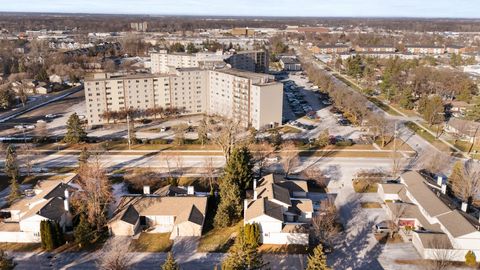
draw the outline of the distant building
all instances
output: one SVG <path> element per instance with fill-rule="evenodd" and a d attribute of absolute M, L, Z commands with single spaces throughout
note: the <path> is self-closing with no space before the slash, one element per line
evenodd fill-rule
<path fill-rule="evenodd" d="M 241 36 L 250 37 L 255 35 L 255 31 L 254 29 L 250 29 L 247 27 L 245 28 L 234 28 L 231 30 L 231 34 L 234 36 Z"/>
<path fill-rule="evenodd" d="M 282 57 L 279 61 L 281 66 L 284 71 L 298 71 L 302 70 L 302 66 L 300 62 L 297 58 L 293 57 Z"/>
<path fill-rule="evenodd" d="M 369 46 L 359 45 L 355 47 L 355 51 L 358 52 L 363 53 L 361 52 L 368 53 L 392 53 L 396 52 L 396 48 L 394 46 L 386 45 L 379 45 Z"/>
<path fill-rule="evenodd" d="M 267 73 L 268 71 L 269 61 L 268 52 L 263 50 L 247 51 L 241 51 L 230 54 L 225 54 L 221 51 L 213 52 L 199 52 L 194 54 L 182 53 L 169 53 L 165 50 L 161 50 L 160 52 L 151 54 L 151 67 L 152 73 L 167 73 L 171 70 L 177 68 L 194 68 L 211 69 L 224 67 L 226 63 L 230 64 L 232 68 L 253 72 L 258 72 Z"/>
<path fill-rule="evenodd" d="M 148 28 L 148 23 L 146 22 L 132 22 L 130 25 L 131 29 L 140 32 L 147 32 Z"/>
<path fill-rule="evenodd" d="M 431 46 L 413 45 L 406 45 L 405 48 L 406 52 L 409 53 L 413 54 L 430 55 L 437 55 L 444 54 L 445 52 L 445 47 L 441 46 Z"/>
<path fill-rule="evenodd" d="M 349 52 L 351 50 L 350 46 L 346 45 L 324 45 L 322 46 L 313 46 L 310 50 L 315 54 L 340 54 Z"/>

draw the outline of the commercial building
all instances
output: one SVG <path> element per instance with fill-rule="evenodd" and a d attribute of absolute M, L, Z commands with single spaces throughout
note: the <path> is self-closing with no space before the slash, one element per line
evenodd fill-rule
<path fill-rule="evenodd" d="M 413 243 L 417 250 L 424 259 L 438 260 L 438 255 L 443 253 L 442 259 L 454 261 L 464 261 L 466 253 L 470 251 L 474 252 L 476 257 L 480 256 L 480 225 L 477 219 L 464 212 L 467 208 L 467 204 L 463 203 L 460 211 L 454 208 L 446 197 L 447 184 L 443 177 L 439 177 L 436 182 L 429 181 L 416 171 L 410 171 L 401 175 L 399 184 L 379 184 L 378 193 L 385 202 L 387 212 L 400 228 L 400 235 Z"/>
<path fill-rule="evenodd" d="M 250 29 L 247 27 L 245 28 L 232 28 L 231 30 L 231 34 L 234 36 L 254 36 L 255 34 L 255 29 Z"/>
<path fill-rule="evenodd" d="M 84 84 L 87 110 L 87 118 L 89 126 L 106 124 L 109 120 L 102 117 L 105 112 L 122 111 L 128 109 L 146 110 L 150 108 L 179 108 L 186 114 L 217 114 L 227 117 L 241 120 L 242 125 L 246 127 L 250 126 L 258 129 L 281 124 L 283 96 L 283 87 L 281 83 L 275 82 L 273 76 L 234 69 L 217 69 L 180 68 L 169 71 L 171 73 L 153 74 L 119 75 L 102 73 L 98 73 L 86 79 Z"/>
<path fill-rule="evenodd" d="M 396 48 L 393 46 L 387 45 L 383 45 L 367 46 L 359 45 L 355 47 L 355 51 L 357 52 L 364 53 L 392 53 L 396 52 Z"/>

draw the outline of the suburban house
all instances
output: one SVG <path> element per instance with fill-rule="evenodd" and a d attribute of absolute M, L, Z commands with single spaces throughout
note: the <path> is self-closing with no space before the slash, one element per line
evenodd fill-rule
<path fill-rule="evenodd" d="M 123 196 L 112 219 L 108 223 L 109 230 L 112 235 L 121 236 L 133 236 L 142 231 L 146 231 L 152 233 L 171 233 L 170 238 L 174 239 L 178 236 L 201 236 L 207 209 L 207 197 L 196 196 L 193 187 L 184 188 L 180 187 L 167 186 L 150 195 L 150 187 L 144 187 L 144 194 Z"/>
<path fill-rule="evenodd" d="M 253 199 L 245 199 L 244 204 L 244 224 L 258 223 L 261 231 L 261 242 L 265 244 L 293 244 L 308 245 L 309 241 L 309 235 L 308 228 L 314 211 L 312 201 L 307 198 L 308 190 L 307 182 L 302 180 L 288 180 L 283 177 L 278 175 L 271 174 L 254 181 L 253 194 Z"/>
<path fill-rule="evenodd" d="M 458 118 L 451 118 L 445 125 L 444 129 L 447 133 L 451 133 L 455 135 L 460 139 L 467 141 L 471 143 L 474 143 L 476 139 L 480 136 L 480 123 L 474 121 L 466 120 Z"/>
<path fill-rule="evenodd" d="M 460 101 L 454 100 L 452 101 L 450 101 L 445 104 L 448 111 L 455 117 L 461 117 L 465 116 L 468 111 L 473 107 L 473 104 L 468 103 L 464 101 Z"/>
<path fill-rule="evenodd" d="M 40 232 L 40 222 L 43 220 L 49 220 L 58 222 L 63 230 L 67 231 L 72 225 L 69 203 L 70 195 L 75 189 L 70 183 L 76 176 L 60 180 L 48 180 L 40 182 L 32 189 L 25 190 L 25 195 L 7 208 L 0 210 L 1 215 L 0 230 L 0 238 L 2 242 L 15 242 L 32 243 L 41 241 Z"/>
<path fill-rule="evenodd" d="M 448 255 L 448 260 L 457 261 L 465 261 L 465 254 L 469 251 L 473 251 L 477 257 L 480 256 L 480 225 L 478 220 L 465 213 L 466 207 L 462 206 L 462 211 L 457 210 L 445 199 L 446 185 L 445 178 L 439 177 L 436 183 L 430 182 L 419 173 L 414 171 L 410 171 L 401 175 L 399 184 L 379 184 L 378 193 L 385 202 L 387 212 L 390 216 L 399 226 L 401 235 L 411 241 L 417 250 L 424 259 L 438 259 L 439 254 Z"/>

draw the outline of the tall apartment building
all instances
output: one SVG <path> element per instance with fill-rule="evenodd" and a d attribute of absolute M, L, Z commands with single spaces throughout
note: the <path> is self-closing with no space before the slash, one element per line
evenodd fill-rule
<path fill-rule="evenodd" d="M 145 109 L 159 107 L 167 108 L 171 107 L 182 108 L 186 114 L 198 114 L 202 113 L 223 115 L 230 118 L 239 119 L 245 127 L 249 126 L 259 129 L 267 126 L 281 124 L 282 116 L 283 92 L 283 84 L 274 81 L 273 76 L 231 69 L 214 70 L 195 68 L 179 68 L 167 74 L 143 74 L 120 76 L 102 73 L 85 79 L 85 90 L 88 125 L 99 125 L 107 123 L 106 119 L 102 118 L 103 113 L 109 111 L 120 111 L 128 108 Z"/>
<path fill-rule="evenodd" d="M 146 32 L 148 28 L 148 23 L 146 22 L 133 22 L 129 24 L 131 28 L 132 29 L 136 31 L 142 32 Z"/>
<path fill-rule="evenodd" d="M 212 69 L 215 67 L 220 67 L 226 63 L 230 64 L 232 68 L 254 72 L 268 72 L 268 67 L 269 63 L 268 52 L 260 50 L 256 51 L 241 51 L 231 55 L 225 54 L 221 51 L 215 52 L 201 52 L 193 54 L 183 53 L 169 53 L 165 50 L 161 50 L 160 52 L 151 54 L 151 69 L 152 73 L 167 73 L 176 68 L 193 68 Z"/>

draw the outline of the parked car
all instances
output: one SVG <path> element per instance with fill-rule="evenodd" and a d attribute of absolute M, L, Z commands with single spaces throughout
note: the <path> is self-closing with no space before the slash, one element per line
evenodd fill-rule
<path fill-rule="evenodd" d="M 45 115 L 45 118 L 49 118 L 49 119 L 57 117 L 57 115 L 55 114 L 49 114 Z"/>
<path fill-rule="evenodd" d="M 388 220 L 385 220 L 375 225 L 375 232 L 378 233 L 390 233 L 391 231 L 392 225 L 392 221 Z"/>

